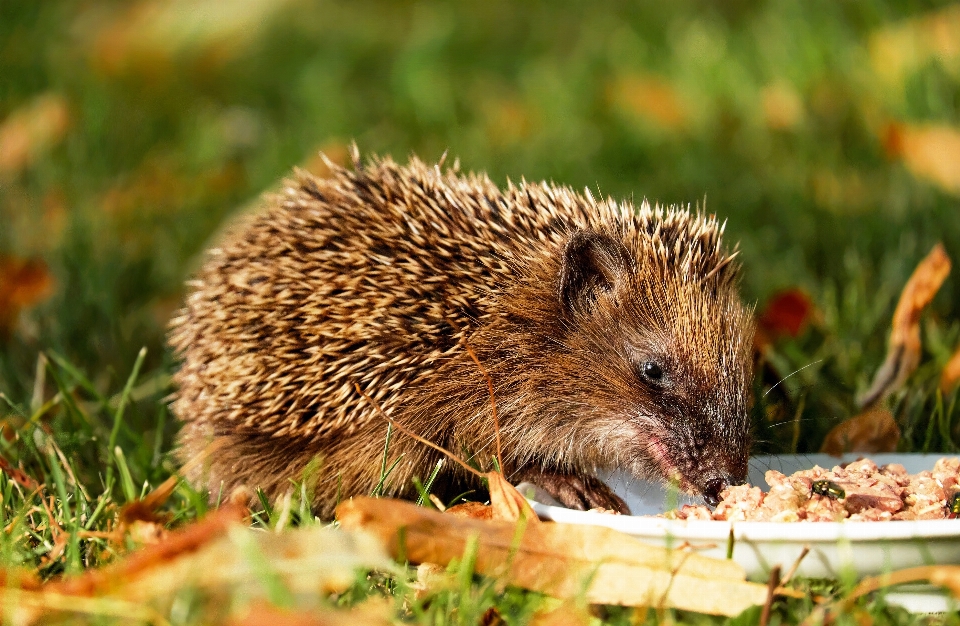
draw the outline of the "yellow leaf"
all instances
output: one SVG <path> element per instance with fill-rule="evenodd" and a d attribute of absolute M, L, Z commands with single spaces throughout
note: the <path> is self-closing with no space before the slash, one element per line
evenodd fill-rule
<path fill-rule="evenodd" d="M 40 96 L 22 107 L 13 111 L 0 125 L 0 174 L 9 173 L 16 173 L 32 165 L 41 153 L 62 139 L 69 127 L 70 117 L 68 107 L 65 100 L 57 94 L 48 93 Z"/>
<path fill-rule="evenodd" d="M 908 170 L 915 176 L 937 185 L 941 190 L 960 196 L 960 129 L 946 125 L 920 125 L 892 124 L 888 126 L 884 140 L 888 153 L 901 159 Z"/>

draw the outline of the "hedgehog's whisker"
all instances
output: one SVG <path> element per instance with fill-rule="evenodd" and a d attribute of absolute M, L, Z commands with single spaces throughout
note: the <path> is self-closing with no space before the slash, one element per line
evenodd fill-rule
<path fill-rule="evenodd" d="M 820 359 L 810 363 L 796 370 L 787 376 L 782 378 L 768 390 L 763 396 L 764 398 L 775 388 L 783 382 L 794 375 L 807 368 L 823 361 L 825 359 Z"/>

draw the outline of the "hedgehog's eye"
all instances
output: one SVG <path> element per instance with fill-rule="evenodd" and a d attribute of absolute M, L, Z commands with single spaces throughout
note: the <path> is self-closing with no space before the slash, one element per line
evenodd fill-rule
<path fill-rule="evenodd" d="M 653 383 L 658 384 L 663 381 L 664 373 L 660 365 L 652 361 L 647 361 L 640 364 L 640 373 L 642 378 L 647 381 Z"/>

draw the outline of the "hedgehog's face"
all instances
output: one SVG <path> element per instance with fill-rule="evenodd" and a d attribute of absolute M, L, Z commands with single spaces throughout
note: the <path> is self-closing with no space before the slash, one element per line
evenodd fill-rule
<path fill-rule="evenodd" d="M 643 478 L 676 479 L 684 491 L 701 494 L 712 504 L 727 485 L 741 483 L 746 477 L 749 448 L 749 390 L 752 373 L 752 322 L 750 312 L 741 304 L 732 281 L 684 280 L 682 270 L 671 267 L 669 262 L 658 267 L 642 263 L 616 238 L 590 231 L 580 231 L 572 235 L 563 252 L 559 299 L 566 320 L 567 371 L 577 370 L 578 386 L 587 391 L 581 399 L 575 386 L 565 392 L 571 402 L 592 402 L 593 406 L 580 412 L 585 422 L 593 422 L 590 432 L 604 432 L 585 453 L 588 463 L 603 465 L 603 458 L 615 459 L 615 464 Z"/>

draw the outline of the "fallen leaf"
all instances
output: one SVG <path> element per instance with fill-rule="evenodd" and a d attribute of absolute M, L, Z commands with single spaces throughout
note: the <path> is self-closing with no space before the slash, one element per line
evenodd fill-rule
<path fill-rule="evenodd" d="M 337 509 L 337 517 L 343 528 L 368 531 L 381 539 L 396 559 L 402 555 L 411 562 L 445 564 L 462 557 L 468 542 L 477 541 L 476 572 L 492 576 L 503 576 L 508 583 L 560 598 L 584 597 L 590 603 L 624 605 L 671 607 L 717 615 L 737 615 L 747 607 L 765 603 L 767 586 L 746 582 L 743 569 L 733 561 L 723 561 L 646 544 L 611 529 L 598 526 L 547 523 L 528 524 L 500 521 L 486 521 L 443 514 L 397 500 L 360 497 L 343 503 Z"/>
<path fill-rule="evenodd" d="M 483 504 L 479 502 L 465 502 L 448 508 L 443 513 L 476 519 L 484 519 L 486 520 L 493 519 L 493 510 L 491 506 Z"/>
<path fill-rule="evenodd" d="M 64 98 L 58 94 L 48 93 L 40 96 L 20 108 L 13 111 L 0 125 L 0 174 L 20 172 L 33 164 L 42 152 L 60 141 L 65 135 L 69 127 L 70 119 L 69 109 Z"/>
<path fill-rule="evenodd" d="M 485 474 L 487 480 L 493 519 L 515 522 L 523 519 L 532 524 L 539 524 L 540 520 L 524 496 L 498 472 L 489 472 Z"/>
<path fill-rule="evenodd" d="M 95 595 L 162 564 L 173 561 L 187 554 L 194 552 L 224 534 L 229 526 L 243 520 L 248 513 L 246 508 L 233 505 L 227 505 L 215 511 L 200 521 L 169 534 L 165 541 L 145 547 L 119 562 L 97 570 L 89 570 L 80 576 L 64 579 L 46 586 L 47 591 L 71 595 Z"/>
<path fill-rule="evenodd" d="M 887 409 L 874 407 L 844 421 L 832 428 L 825 438 L 821 448 L 822 452 L 838 457 L 847 452 L 877 453 L 884 452 L 894 452 L 900 437 L 900 430 L 893 415 Z"/>
<path fill-rule="evenodd" d="M 960 347 L 953 354 L 945 366 L 941 374 L 940 383 L 940 389 L 943 394 L 951 392 L 960 382 Z"/>
<path fill-rule="evenodd" d="M 661 77 L 645 75 L 631 75 L 621 77 L 611 84 L 608 89 L 609 96 L 613 104 L 622 110 L 662 128 L 677 130 L 687 127 L 689 115 L 682 99 L 673 86 Z"/>
<path fill-rule="evenodd" d="M 17 468 L 13 467 L 4 457 L 0 456 L 0 470 L 20 486 L 28 490 L 32 491 L 39 488 L 38 482 Z"/>
<path fill-rule="evenodd" d="M 942 245 L 938 243 L 916 268 L 901 293 L 900 299 L 894 312 L 886 359 L 876 373 L 870 388 L 858 398 L 858 403 L 862 408 L 874 404 L 900 387 L 915 370 L 921 358 L 921 344 L 919 320 L 923 309 L 930 303 L 951 270 L 951 262 Z"/>
<path fill-rule="evenodd" d="M 808 295 L 800 289 L 794 288 L 781 291 L 774 294 L 767 303 L 757 320 L 757 332 L 755 336 L 755 342 L 758 348 L 765 347 L 780 337 L 797 337 L 808 326 L 814 311 L 814 307 Z"/>
<path fill-rule="evenodd" d="M 12 334 L 20 312 L 43 301 L 53 293 L 54 280 L 45 263 L 37 259 L 22 259 L 0 256 L 0 338 L 6 337 Z"/>
<path fill-rule="evenodd" d="M 883 139 L 888 155 L 901 159 L 908 170 L 915 176 L 933 183 L 944 191 L 956 195 L 960 195 L 960 150 L 960 128 L 946 125 L 912 125 L 893 123 L 887 126 Z"/>
<path fill-rule="evenodd" d="M 890 586 L 925 581 L 945 588 L 956 598 L 960 599 L 960 566 L 954 565 L 935 565 L 931 566 L 923 566 L 894 571 L 889 573 L 865 578 L 848 594 L 843 598 L 824 608 L 827 610 L 832 609 L 838 613 L 847 612 L 860 597 Z"/>

